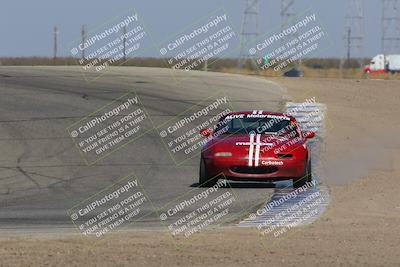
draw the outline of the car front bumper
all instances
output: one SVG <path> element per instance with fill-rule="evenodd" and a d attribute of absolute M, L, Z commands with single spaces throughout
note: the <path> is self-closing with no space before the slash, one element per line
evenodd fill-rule
<path fill-rule="evenodd" d="M 260 158 L 258 166 L 254 166 L 256 164 L 251 164 L 253 166 L 249 166 L 248 159 L 244 158 L 243 159 L 221 158 L 214 158 L 212 159 L 205 159 L 205 162 L 207 170 L 212 177 L 220 175 L 224 176 L 226 179 L 242 181 L 275 181 L 301 178 L 304 173 L 307 163 L 306 159 L 299 159 L 293 158 L 287 159 L 265 158 Z"/>

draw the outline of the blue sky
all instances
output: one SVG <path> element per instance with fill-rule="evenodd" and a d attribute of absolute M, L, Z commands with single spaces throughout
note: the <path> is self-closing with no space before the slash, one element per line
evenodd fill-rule
<path fill-rule="evenodd" d="M 195 21 L 222 7 L 227 11 L 232 23 L 237 30 L 241 28 L 245 0 L 171 0 L 165 1 L 157 0 L 117 0 L 113 1 L 97 0 L 88 0 L 84 1 L 72 0 L 65 1 L 57 0 L 1 0 L 0 19 L 0 56 L 52 56 L 52 32 L 55 25 L 59 27 L 59 55 L 64 56 L 69 55 L 68 44 L 79 36 L 81 25 L 85 24 L 89 28 L 102 23 L 109 18 L 122 14 L 129 8 L 134 8 L 143 20 L 152 39 L 156 42 L 160 42 L 175 34 Z M 342 40 L 344 20 L 345 4 L 346 0 L 297 0 L 296 9 L 300 12 L 312 8 L 321 19 L 331 39 L 333 45 L 322 51 L 320 56 L 327 57 L 340 57 L 343 53 L 343 44 Z M 364 56 L 369 57 L 379 53 L 381 32 L 380 17 L 381 11 L 380 0 L 365 0 L 365 26 Z M 262 32 L 267 32 L 271 29 L 280 27 L 280 0 L 260 0 L 260 27 Z M 159 56 L 159 51 L 155 47 L 146 50 L 146 56 Z"/>

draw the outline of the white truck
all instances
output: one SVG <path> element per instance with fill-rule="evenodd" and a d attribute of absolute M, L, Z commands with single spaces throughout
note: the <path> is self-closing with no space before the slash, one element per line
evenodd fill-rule
<path fill-rule="evenodd" d="M 400 73 L 400 55 L 387 55 L 379 54 L 372 58 L 372 59 L 369 65 L 364 66 L 364 72 L 367 73 Z"/>

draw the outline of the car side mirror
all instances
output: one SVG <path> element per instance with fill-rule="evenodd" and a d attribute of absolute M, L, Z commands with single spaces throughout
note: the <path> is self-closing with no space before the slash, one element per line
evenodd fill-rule
<path fill-rule="evenodd" d="M 201 128 L 200 133 L 203 137 L 207 137 L 211 135 L 211 130 L 207 128 L 203 129 L 202 130 Z"/>
<path fill-rule="evenodd" d="M 311 138 L 315 137 L 315 132 L 311 131 L 305 131 L 307 132 L 303 132 L 303 137 L 307 139 L 311 139 Z"/>

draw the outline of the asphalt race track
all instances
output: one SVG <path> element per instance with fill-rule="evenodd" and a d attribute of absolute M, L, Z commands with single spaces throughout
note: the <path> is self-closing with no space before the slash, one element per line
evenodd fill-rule
<path fill-rule="evenodd" d="M 86 165 L 65 128 L 128 92 L 135 91 L 151 119 L 157 124 L 169 121 L 184 111 L 216 93 L 227 97 L 234 110 L 265 110 L 280 111 L 287 99 L 286 90 L 266 80 L 246 76 L 201 72 L 173 71 L 169 69 L 120 67 L 113 67 L 99 77 L 95 72 L 85 72 L 79 67 L 0 67 L 0 228 L 9 230 L 60 229 L 72 229 L 73 225 L 67 211 L 73 206 L 113 184 L 121 178 L 134 172 L 151 200 L 151 205 L 144 205 L 143 218 L 130 226 L 140 228 L 161 227 L 158 210 L 166 204 L 186 194 L 194 194 L 205 189 L 197 187 L 199 156 L 194 157 L 179 165 L 174 163 L 162 142 L 158 133 L 152 129 L 136 141 L 127 145 L 92 165 Z M 246 217 L 255 205 L 261 205 L 273 195 L 273 185 L 252 183 L 232 183 L 230 187 L 222 190 L 233 190 L 239 199 L 233 205 L 230 210 L 235 220 Z"/>

